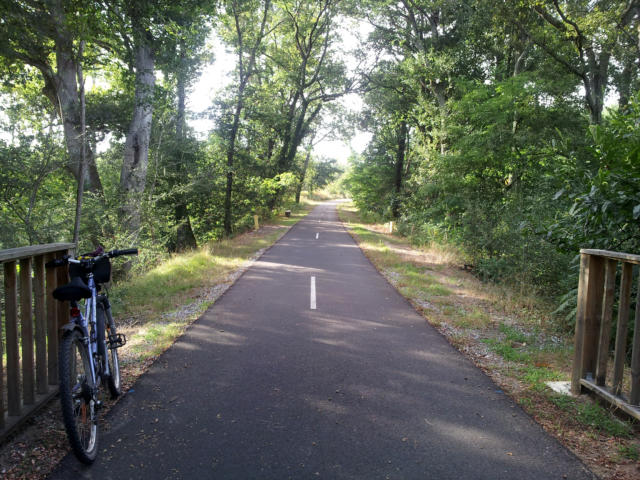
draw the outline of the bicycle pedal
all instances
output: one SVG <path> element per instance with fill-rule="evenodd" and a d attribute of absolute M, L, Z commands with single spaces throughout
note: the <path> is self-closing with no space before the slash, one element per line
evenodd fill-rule
<path fill-rule="evenodd" d="M 109 336 L 108 341 L 109 347 L 110 349 L 119 348 L 125 345 L 126 343 L 126 336 L 123 334 L 118 333 L 120 334 L 110 335 Z"/>

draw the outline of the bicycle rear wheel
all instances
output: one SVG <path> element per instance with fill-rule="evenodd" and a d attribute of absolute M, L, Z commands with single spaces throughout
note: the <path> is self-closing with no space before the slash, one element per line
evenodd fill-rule
<path fill-rule="evenodd" d="M 88 349 L 83 340 L 82 334 L 76 330 L 65 333 L 62 339 L 59 356 L 60 396 L 64 426 L 72 449 L 77 458 L 83 463 L 90 464 L 95 460 L 98 450 L 98 434 L 96 405 L 92 397 L 91 374 Z"/>

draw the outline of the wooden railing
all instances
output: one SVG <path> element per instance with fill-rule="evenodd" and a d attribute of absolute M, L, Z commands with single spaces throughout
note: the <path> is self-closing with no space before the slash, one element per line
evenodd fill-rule
<path fill-rule="evenodd" d="M 626 390 L 625 383 L 625 365 L 629 353 L 627 343 L 631 305 L 631 296 L 634 265 L 640 265 L 640 255 L 636 255 L 600 250 L 582 249 L 581 259 L 576 320 L 575 345 L 571 388 L 574 394 L 579 394 L 583 388 L 590 390 L 635 418 L 640 419 L 640 293 L 636 298 L 633 341 L 631 346 L 630 381 Z M 610 349 L 613 314 L 616 296 L 616 279 L 619 266 L 621 271 L 616 334 L 612 370 L 610 368 Z"/>
<path fill-rule="evenodd" d="M 52 299 L 51 293 L 56 286 L 67 282 L 67 269 L 45 269 L 45 262 L 66 254 L 73 248 L 73 244 L 58 243 L 5 250 L 0 250 L 0 261 L 2 265 L 4 304 L 0 310 L 0 439 L 4 438 L 33 414 L 57 392 L 59 327 L 68 320 L 67 306 Z"/>

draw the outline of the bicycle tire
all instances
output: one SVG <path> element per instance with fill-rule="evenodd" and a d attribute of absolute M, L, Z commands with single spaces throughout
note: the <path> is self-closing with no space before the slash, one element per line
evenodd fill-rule
<path fill-rule="evenodd" d="M 59 374 L 60 398 L 62 410 L 63 422 L 73 452 L 80 461 L 86 464 L 92 464 L 98 454 L 98 433 L 96 405 L 91 395 L 89 354 L 81 333 L 76 330 L 65 332 L 60 345 L 59 358 Z"/>
<path fill-rule="evenodd" d="M 116 348 L 108 347 L 107 349 L 106 358 L 109 363 L 109 368 L 110 374 L 106 378 L 107 386 L 113 400 L 121 394 L 121 379 L 119 366 L 118 349 Z M 111 307 L 106 307 L 103 312 L 106 316 L 105 329 L 106 334 L 105 345 L 109 346 L 109 336 L 114 336 L 117 334 L 116 329 L 115 322 L 112 317 L 111 312 Z M 102 311 L 99 307 L 98 312 Z"/>

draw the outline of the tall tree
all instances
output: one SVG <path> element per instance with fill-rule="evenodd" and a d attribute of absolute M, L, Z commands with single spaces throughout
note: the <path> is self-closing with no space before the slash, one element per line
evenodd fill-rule
<path fill-rule="evenodd" d="M 103 191 L 93 152 L 90 148 L 86 152 L 87 178 L 81 179 L 82 153 L 82 138 L 80 89 L 77 80 L 77 73 L 80 69 L 78 50 L 83 41 L 95 46 L 100 37 L 105 35 L 104 15 L 99 2 L 85 2 L 81 4 L 67 0 L 35 0 L 31 1 L 9 1 L 0 3 L 0 55 L 16 66 L 28 66 L 36 68 L 41 74 L 44 84 L 43 92 L 50 101 L 62 124 L 68 155 L 66 167 L 74 176 L 77 182 L 86 181 L 88 190 L 98 193 Z"/>
<path fill-rule="evenodd" d="M 374 29 L 371 35 L 371 43 L 373 48 L 390 56 L 403 72 L 402 81 L 410 103 L 414 97 L 418 103 L 420 112 L 414 115 L 414 121 L 424 133 L 429 129 L 431 139 L 437 142 L 441 152 L 445 152 L 445 140 L 444 135 L 447 112 L 447 102 L 451 95 L 453 87 L 452 82 L 465 56 L 460 54 L 459 47 L 465 38 L 475 2 L 455 0 L 403 0 L 398 2 L 390 1 L 374 2 L 370 5 L 365 5 L 366 15 Z"/>
<path fill-rule="evenodd" d="M 618 0 L 600 0 L 596 1 L 580 0 L 554 0 L 550 2 L 544 2 L 540 0 L 529 0 L 526 5 L 540 18 L 539 23 L 529 20 L 525 23 L 520 23 L 531 39 L 568 72 L 580 79 L 584 88 L 584 97 L 589 111 L 592 124 L 601 124 L 605 97 L 611 77 L 613 55 L 623 37 L 628 34 L 628 26 L 637 19 L 640 2 L 633 0 L 622 2 Z"/>
<path fill-rule="evenodd" d="M 233 44 L 237 58 L 236 73 L 237 77 L 236 81 L 235 104 L 233 110 L 232 119 L 226 135 L 227 147 L 226 151 L 227 167 L 224 212 L 224 233 L 229 236 L 232 232 L 232 199 L 234 175 L 233 171 L 237 138 L 242 114 L 245 103 L 245 91 L 250 81 L 255 73 L 258 56 L 261 52 L 263 42 L 268 32 L 267 27 L 271 11 L 271 0 L 260 0 L 253 2 L 231 0 L 225 3 L 225 15 L 223 23 L 226 28 L 224 34 L 228 43 Z"/>
<path fill-rule="evenodd" d="M 175 237 L 172 242 L 172 247 L 179 251 L 196 248 L 197 244 L 191 223 L 188 206 L 189 201 L 188 184 L 194 169 L 193 140 L 187 125 L 186 110 L 187 93 L 197 77 L 204 62 L 211 59 L 205 44 L 210 30 L 210 24 L 215 13 L 216 4 L 205 0 L 184 0 L 167 6 L 170 11 L 166 15 L 172 35 L 166 36 L 163 48 L 156 55 L 158 65 L 175 90 L 175 111 L 173 139 L 171 141 L 172 150 L 165 160 L 165 169 L 169 190 L 169 198 L 173 205 L 175 225 Z"/>
<path fill-rule="evenodd" d="M 155 82 L 155 56 L 154 47 L 156 40 L 152 35 L 151 24 L 154 12 L 145 2 L 134 2 L 124 5 L 129 22 L 132 62 L 132 66 L 135 73 L 134 109 L 125 140 L 120 178 L 121 201 L 120 212 L 121 220 L 125 229 L 134 239 L 138 237 L 140 226 L 140 197 L 145 188 L 148 163 L 149 147 L 153 109 L 153 101 Z"/>
<path fill-rule="evenodd" d="M 283 17 L 280 32 L 282 39 L 271 44 L 270 57 L 285 76 L 287 83 L 281 90 L 281 97 L 283 101 L 283 117 L 281 127 L 280 149 L 277 160 L 277 173 L 285 172 L 291 168 L 298 149 L 326 102 L 334 101 L 352 90 L 353 82 L 347 78 L 344 65 L 335 57 L 334 44 L 336 40 L 335 19 L 338 12 L 338 0 L 323 0 L 312 3 L 299 0 L 289 2 L 281 2 Z"/>

